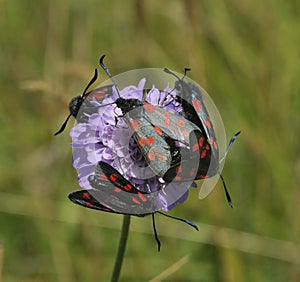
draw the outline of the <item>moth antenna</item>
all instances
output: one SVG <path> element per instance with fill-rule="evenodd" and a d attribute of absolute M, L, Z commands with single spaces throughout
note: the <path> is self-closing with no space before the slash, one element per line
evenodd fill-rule
<path fill-rule="evenodd" d="M 179 80 L 181 80 L 175 73 L 171 71 L 167 68 L 164 68 L 163 71 L 174 76 L 175 77 Z"/>
<path fill-rule="evenodd" d="M 238 131 L 237 133 L 232 136 L 230 140 L 225 153 L 223 157 L 220 161 L 219 164 L 221 164 L 225 159 L 230 149 L 237 137 L 241 132 L 242 131 Z M 229 193 L 225 183 L 225 181 L 223 177 L 220 173 L 218 173 L 220 177 L 223 184 L 224 190 L 226 195 L 227 201 L 230 207 L 233 208 L 233 204 Z"/>
<path fill-rule="evenodd" d="M 230 149 L 237 137 L 241 132 L 240 130 L 239 132 L 238 132 L 232 136 L 230 140 L 225 153 L 222 159 L 221 159 L 219 163 L 221 164 L 225 159 Z"/>
<path fill-rule="evenodd" d="M 152 222 L 153 228 L 155 239 L 157 243 L 158 247 L 158 252 L 160 252 L 161 244 L 159 239 L 158 236 L 155 223 L 155 218 L 154 213 L 150 214 L 152 215 Z"/>
<path fill-rule="evenodd" d="M 184 68 L 183 77 L 181 78 L 178 77 L 175 73 L 171 71 L 167 68 L 164 68 L 163 71 L 169 74 L 170 74 L 176 78 L 177 78 L 178 81 L 183 81 L 183 80 L 186 76 L 188 71 L 192 70 L 189 68 Z M 168 93 L 174 100 L 175 98 L 171 93 L 175 90 L 176 86 Z M 164 106 L 167 106 L 173 102 L 171 100 L 169 103 Z"/>
<path fill-rule="evenodd" d="M 86 93 L 89 87 L 96 81 L 98 77 L 98 73 L 97 69 L 95 69 L 94 74 L 94 75 L 90 81 L 85 88 L 81 96 L 81 97 L 85 97 L 84 96 Z"/>
<path fill-rule="evenodd" d="M 109 71 L 108 67 L 105 65 L 103 61 L 106 55 L 102 55 L 99 61 L 100 63 L 100 65 L 106 73 L 112 82 L 116 89 L 117 93 L 120 99 L 120 95 L 119 90 L 116 83 L 113 78 L 110 72 Z"/>
<path fill-rule="evenodd" d="M 181 80 L 183 80 L 186 76 L 188 71 L 191 71 L 191 68 L 184 68 L 184 74 Z"/>
<path fill-rule="evenodd" d="M 229 193 L 226 186 L 225 181 L 222 175 L 220 173 L 219 175 L 223 184 L 224 190 L 226 195 L 227 201 L 230 207 L 232 208 L 234 207 Z"/>
<path fill-rule="evenodd" d="M 65 121 L 62 125 L 60 129 L 53 135 L 56 136 L 62 132 L 63 132 L 68 122 L 68 121 L 72 115 L 70 114 L 69 114 Z"/>
<path fill-rule="evenodd" d="M 200 230 L 198 228 L 197 225 L 190 221 L 185 219 L 169 215 L 159 211 L 156 212 L 158 213 L 165 216 L 176 220 L 181 221 L 189 225 L 198 231 Z"/>
<path fill-rule="evenodd" d="M 175 73 L 171 71 L 167 68 L 162 69 L 165 71 L 163 72 L 165 72 L 172 75 L 178 79 L 179 80 L 183 80 L 186 76 L 188 71 L 191 71 L 191 68 L 184 68 L 183 77 L 180 79 Z"/>
<path fill-rule="evenodd" d="M 83 92 L 79 97 L 80 97 L 81 103 L 83 102 L 83 98 L 84 98 L 86 93 L 88 89 L 96 80 L 98 76 L 98 73 L 96 68 L 94 74 L 92 78 L 85 88 Z M 65 128 L 68 122 L 68 121 L 72 115 L 72 113 L 70 113 L 63 124 L 62 125 L 60 129 L 53 135 L 56 136 L 64 131 Z"/>

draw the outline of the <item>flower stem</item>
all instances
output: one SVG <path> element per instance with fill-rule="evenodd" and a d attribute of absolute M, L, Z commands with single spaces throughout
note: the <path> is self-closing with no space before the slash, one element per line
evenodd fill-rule
<path fill-rule="evenodd" d="M 124 215 L 123 220 L 122 228 L 121 232 L 121 236 L 119 242 L 118 252 L 116 258 L 114 267 L 112 275 L 111 282 L 116 282 L 119 280 L 119 276 L 120 274 L 123 261 L 126 248 L 126 246 L 128 235 L 130 223 L 130 215 Z"/>

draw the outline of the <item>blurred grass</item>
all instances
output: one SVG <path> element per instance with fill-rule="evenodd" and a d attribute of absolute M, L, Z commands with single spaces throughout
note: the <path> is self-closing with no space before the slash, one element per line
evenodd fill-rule
<path fill-rule="evenodd" d="M 188 202 L 177 207 L 172 213 L 193 220 L 201 228 L 199 233 L 178 223 L 158 216 L 158 230 L 163 244 L 161 253 L 157 253 L 149 218 L 134 219 L 121 281 L 147 281 L 159 276 L 174 265 L 176 269 L 165 281 L 299 281 L 299 250 L 300 224 L 299 220 L 300 178 L 299 138 L 300 40 L 300 2 L 271 0 L 256 2 L 248 0 L 214 1 L 119 1 L 57 1 L 2 1 L 0 3 L 0 83 L 2 92 L 0 107 L 0 188 L 0 240 L 5 248 L 2 271 L 4 281 L 107 281 L 110 277 L 117 246 L 121 217 L 85 210 L 69 203 L 65 195 L 78 188 L 76 172 L 72 168 L 68 133 L 54 139 L 53 135 L 67 114 L 67 102 L 81 92 L 96 66 L 100 54 L 106 53 L 112 74 L 140 67 L 167 67 L 179 72 L 186 66 L 191 67 L 190 77 L 201 84 L 213 98 L 221 113 L 228 135 L 240 129 L 242 133 L 228 157 L 224 173 L 236 207 L 232 210 L 227 207 L 220 183 L 204 201 L 197 200 L 197 190 L 191 193 Z M 177 263 L 188 255 L 189 260 L 177 267 Z"/>

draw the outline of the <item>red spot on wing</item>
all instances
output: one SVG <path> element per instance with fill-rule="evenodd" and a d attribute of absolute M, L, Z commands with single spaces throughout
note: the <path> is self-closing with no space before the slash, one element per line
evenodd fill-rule
<path fill-rule="evenodd" d="M 98 99 L 102 99 L 104 98 L 108 91 L 108 89 L 106 88 L 104 89 L 92 92 L 92 97 L 94 97 Z"/>
<path fill-rule="evenodd" d="M 145 102 L 144 107 L 146 111 L 151 113 L 155 112 L 155 107 L 152 105 L 148 103 L 146 103 Z"/>
<path fill-rule="evenodd" d="M 148 156 L 149 160 L 154 161 L 156 158 L 155 153 L 152 151 L 148 153 Z"/>
<path fill-rule="evenodd" d="M 203 147 L 204 139 L 202 136 L 199 140 L 199 147 L 202 148 Z"/>
<path fill-rule="evenodd" d="M 209 129 L 211 129 L 211 124 L 209 120 L 204 120 L 204 125 Z"/>
<path fill-rule="evenodd" d="M 84 192 L 83 194 L 83 198 L 85 199 L 89 199 L 87 200 L 91 199 L 91 195 L 87 192 Z"/>
<path fill-rule="evenodd" d="M 171 124 L 171 120 L 168 118 L 164 120 L 164 124 L 165 126 L 169 126 Z"/>
<path fill-rule="evenodd" d="M 104 174 L 100 174 L 99 177 L 100 180 L 107 180 L 107 176 Z"/>
<path fill-rule="evenodd" d="M 189 132 L 187 130 L 183 129 L 182 128 L 181 132 L 184 137 L 188 137 L 189 136 Z"/>
<path fill-rule="evenodd" d="M 182 168 L 183 167 L 179 166 L 176 168 L 176 172 L 177 174 L 182 173 Z"/>
<path fill-rule="evenodd" d="M 85 202 L 86 206 L 91 207 L 95 206 L 93 204 L 89 202 Z"/>
<path fill-rule="evenodd" d="M 194 176 L 196 172 L 196 168 L 192 168 L 189 173 L 189 174 L 192 178 Z"/>
<path fill-rule="evenodd" d="M 144 147 L 146 143 L 147 142 L 143 139 L 139 139 L 139 141 L 138 142 L 140 146 Z"/>
<path fill-rule="evenodd" d="M 133 119 L 131 119 L 130 122 L 132 129 L 136 131 L 139 129 L 140 125 L 137 120 Z"/>
<path fill-rule="evenodd" d="M 214 146 L 215 150 L 218 150 L 218 146 L 213 137 L 210 137 L 210 143 Z"/>
<path fill-rule="evenodd" d="M 127 183 L 124 187 L 125 190 L 127 191 L 131 191 L 132 189 L 132 185 L 128 184 Z"/>
<path fill-rule="evenodd" d="M 171 117 L 171 113 L 170 113 L 166 111 L 165 110 L 164 115 L 166 118 L 170 118 Z"/>
<path fill-rule="evenodd" d="M 177 122 L 178 126 L 183 127 L 185 126 L 185 122 L 181 120 L 180 120 Z"/>
<path fill-rule="evenodd" d="M 118 193 L 122 191 L 120 188 L 117 187 L 113 190 L 117 193 Z"/>
<path fill-rule="evenodd" d="M 154 129 L 157 133 L 157 134 L 161 136 L 162 135 L 162 131 L 159 127 L 155 126 L 153 127 Z"/>
<path fill-rule="evenodd" d="M 110 177 L 109 177 L 112 182 L 115 182 L 118 178 L 117 174 L 111 174 Z"/>
<path fill-rule="evenodd" d="M 214 140 L 213 145 L 216 151 L 217 149 L 218 151 L 218 146 L 216 142 Z"/>
<path fill-rule="evenodd" d="M 207 151 L 205 150 L 204 149 L 201 153 L 200 158 L 202 159 L 206 157 Z"/>
<path fill-rule="evenodd" d="M 199 145 L 197 143 L 192 146 L 192 151 L 194 152 L 198 150 L 199 150 Z"/>
<path fill-rule="evenodd" d="M 209 177 L 206 175 L 198 175 L 199 179 L 205 179 Z"/>
<path fill-rule="evenodd" d="M 140 202 L 138 201 L 139 200 L 134 197 L 132 197 L 132 201 L 137 204 L 140 204 Z"/>
<path fill-rule="evenodd" d="M 202 105 L 200 101 L 198 100 L 192 100 L 192 103 L 196 111 L 198 112 L 202 110 Z"/>
<path fill-rule="evenodd" d="M 175 180 L 177 181 L 181 181 L 182 179 L 182 177 L 178 175 L 176 175 Z"/>
<path fill-rule="evenodd" d="M 146 144 L 149 145 L 153 144 L 155 142 L 155 138 L 153 137 L 148 137 L 146 140 Z"/>
<path fill-rule="evenodd" d="M 138 197 L 144 202 L 148 201 L 147 200 L 141 192 L 138 192 Z"/>

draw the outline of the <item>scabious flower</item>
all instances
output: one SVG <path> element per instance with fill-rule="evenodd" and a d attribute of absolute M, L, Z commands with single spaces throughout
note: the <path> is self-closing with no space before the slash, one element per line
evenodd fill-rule
<path fill-rule="evenodd" d="M 78 180 L 81 187 L 87 189 L 92 188 L 88 180 L 89 176 L 94 174 L 96 165 L 100 161 L 106 162 L 117 170 L 135 186 L 138 190 L 150 193 L 157 192 L 157 200 L 160 209 L 166 211 L 171 209 L 179 202 L 181 203 L 185 201 L 188 195 L 189 183 L 166 183 L 151 170 L 144 158 L 137 143 L 132 134 L 132 132 L 122 117 L 123 113 L 114 103 L 119 96 L 126 99 L 134 99 L 143 100 L 155 106 L 160 106 L 167 110 L 173 110 L 180 114 L 182 110 L 181 106 L 170 94 L 175 95 L 168 86 L 162 91 L 153 86 L 146 94 L 144 90 L 146 79 L 144 78 L 139 81 L 138 86 L 130 85 L 121 90 L 119 94 L 114 86 L 110 89 L 113 90 L 100 102 L 96 99 L 89 103 L 96 109 L 93 111 L 85 111 L 84 105 L 79 111 L 87 116 L 87 122 L 80 122 L 72 128 L 70 135 L 72 139 L 73 155 L 73 166 L 78 172 Z"/>

